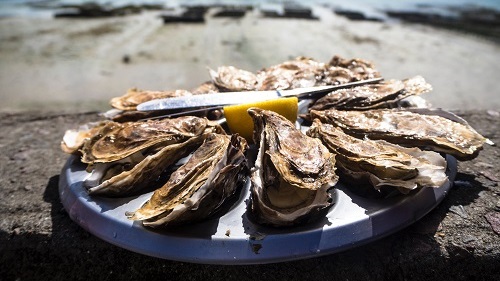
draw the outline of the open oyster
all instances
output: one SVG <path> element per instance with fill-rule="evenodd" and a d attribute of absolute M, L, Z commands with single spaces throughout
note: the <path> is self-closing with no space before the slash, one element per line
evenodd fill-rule
<path fill-rule="evenodd" d="M 445 173 L 446 167 L 446 160 L 439 154 L 432 151 L 423 151 L 417 148 L 406 148 L 380 140 L 363 140 L 347 135 L 340 129 L 329 124 L 322 124 L 319 119 L 315 119 L 313 124 L 307 132 L 308 136 L 319 138 L 336 156 L 337 166 L 342 176 L 346 177 L 357 184 L 365 182 L 369 183 L 377 190 L 384 186 L 392 186 L 396 188 L 402 193 L 406 193 L 418 187 L 439 187 L 448 179 Z"/>
<path fill-rule="evenodd" d="M 173 173 L 167 183 L 155 191 L 150 199 L 140 208 L 132 213 L 127 213 L 129 219 L 143 221 L 144 226 L 157 227 L 185 223 L 204 219 L 215 213 L 223 203 L 227 199 L 233 195 L 246 176 L 247 169 L 245 153 L 248 145 L 245 140 L 237 135 L 232 136 L 216 134 L 211 134 L 186 163 Z"/>
<path fill-rule="evenodd" d="M 254 121 L 254 141 L 260 147 L 251 176 L 251 210 L 257 222 L 277 226 L 293 225 L 316 219 L 324 211 L 332 205 L 332 199 L 327 191 L 337 183 L 338 178 L 335 172 L 335 157 L 318 139 L 307 136 L 297 129 L 294 124 L 278 114 L 274 112 L 251 107 L 248 111 Z"/>
<path fill-rule="evenodd" d="M 477 132 L 461 118 L 449 112 L 441 110 L 417 109 L 383 109 L 363 111 L 343 111 L 331 109 L 323 111 L 310 110 L 311 118 L 319 118 L 322 122 L 333 124 L 341 128 L 347 133 L 362 137 L 366 136 L 372 139 L 381 139 L 398 144 L 423 148 L 449 154 L 460 160 L 469 160 L 475 158 L 487 140 Z"/>
<path fill-rule="evenodd" d="M 108 196 L 127 196 L 138 192 L 148 187 L 156 181 L 164 171 L 197 148 L 210 133 L 217 132 L 223 132 L 219 125 L 212 123 L 206 119 L 191 116 L 172 119 L 158 120 L 143 122 L 117 123 L 110 121 L 92 138 L 85 143 L 82 150 L 83 151 L 82 162 L 90 164 L 88 168 L 91 174 L 82 184 L 90 193 Z"/>
<path fill-rule="evenodd" d="M 374 84 L 370 84 L 351 88 L 334 91 L 319 99 L 311 106 L 311 109 L 318 110 L 334 109 L 349 110 L 365 110 L 377 108 L 392 108 L 397 107 L 399 101 L 409 96 L 418 95 L 428 92 L 433 88 L 421 76 L 417 76 L 403 81 L 397 80 L 389 80 Z"/>

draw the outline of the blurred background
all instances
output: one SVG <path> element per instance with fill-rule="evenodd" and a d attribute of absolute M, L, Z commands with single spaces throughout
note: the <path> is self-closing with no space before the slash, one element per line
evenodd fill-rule
<path fill-rule="evenodd" d="M 500 1 L 496 0 L 411 0 L 407 1 L 375 0 L 254 1 L 247 0 L 237 1 L 157 1 L 153 0 L 93 1 L 42 1 L 0 0 L 0 112 L 14 112 L 28 110 L 42 110 L 72 112 L 103 111 L 110 108 L 108 103 L 111 98 L 125 94 L 128 89 L 159 90 L 191 89 L 209 80 L 208 69 L 228 65 L 254 72 L 299 56 L 305 56 L 326 63 L 335 55 L 347 58 L 361 58 L 371 61 L 386 79 L 404 79 L 421 74 L 435 89 L 423 96 L 435 107 L 450 109 L 475 109 L 496 110 L 500 109 L 500 93 L 497 80 L 500 72 Z"/>

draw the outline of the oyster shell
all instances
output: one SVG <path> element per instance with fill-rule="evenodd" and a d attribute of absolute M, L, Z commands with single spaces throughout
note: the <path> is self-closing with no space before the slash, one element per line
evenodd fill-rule
<path fill-rule="evenodd" d="M 65 153 L 78 155 L 81 154 L 79 150 L 81 149 L 86 141 L 98 133 L 102 127 L 104 127 L 108 121 L 102 121 L 98 122 L 92 122 L 84 124 L 75 129 L 66 130 L 66 131 L 61 142 L 61 148 Z"/>
<path fill-rule="evenodd" d="M 90 194 L 95 194 L 107 196 L 122 197 L 137 193 L 154 184 L 163 172 L 182 158 L 186 156 L 202 143 L 209 133 L 216 132 L 223 132 L 219 125 L 214 124 L 203 118 L 193 117 L 179 117 L 181 118 L 140 122 L 118 123 L 110 121 L 104 125 L 96 135 L 85 143 L 82 149 L 82 162 L 89 164 L 88 169 L 90 174 L 82 184 Z"/>
<path fill-rule="evenodd" d="M 297 129 L 294 124 L 278 114 L 274 112 L 251 107 L 248 112 L 254 121 L 254 142 L 259 145 L 259 150 L 251 176 L 251 210 L 257 222 L 277 226 L 293 225 L 316 219 L 324 211 L 333 204 L 328 190 L 334 186 L 338 180 L 335 170 L 335 156 L 317 139 L 307 136 Z"/>
<path fill-rule="evenodd" d="M 191 91 L 194 95 L 203 94 L 215 93 L 219 92 L 219 90 L 217 86 L 212 81 L 208 81 L 203 83 L 197 87 L 191 90 Z"/>
<path fill-rule="evenodd" d="M 92 171 L 89 177 L 84 180 L 83 185 L 91 195 L 96 195 L 112 197 L 122 197 L 136 194 L 157 184 L 156 182 L 163 173 L 181 159 L 187 156 L 198 147 L 208 135 L 204 134 L 191 138 L 181 143 L 170 144 L 148 155 L 144 155 L 142 151 L 137 152 L 127 157 L 113 162 L 101 163 L 95 163 L 92 167 Z"/>
<path fill-rule="evenodd" d="M 113 98 L 110 101 L 111 106 L 117 109 L 127 111 L 132 110 L 136 110 L 137 106 L 142 103 L 148 101 L 155 99 L 167 98 L 171 97 L 188 96 L 192 95 L 192 93 L 188 91 L 184 90 L 160 91 L 155 91 L 139 90 L 134 88 L 129 90 L 128 90 L 126 94 L 122 96 Z"/>
<path fill-rule="evenodd" d="M 354 80 L 357 80 L 355 79 L 355 75 L 353 72 L 346 68 L 333 66 L 328 66 L 330 67 L 325 67 L 321 81 L 318 84 L 318 86 L 323 85 L 338 85 L 348 83 Z"/>
<path fill-rule="evenodd" d="M 402 193 L 406 193 L 418 187 L 441 187 L 447 179 L 445 172 L 447 164 L 444 158 L 438 153 L 431 151 L 423 151 L 417 148 L 406 148 L 380 140 L 363 140 L 347 135 L 340 129 L 329 124 L 322 124 L 319 119 L 315 119 L 313 124 L 307 132 L 308 136 L 319 138 L 336 155 L 337 166 L 342 176 L 347 177 L 358 184 L 366 181 L 379 191 L 382 186 L 392 186 L 396 188 Z"/>
<path fill-rule="evenodd" d="M 373 64 L 369 61 L 357 58 L 351 59 L 345 59 L 339 56 L 334 56 L 330 61 L 327 66 L 329 68 L 334 68 L 339 67 L 348 69 L 353 75 L 351 81 L 356 81 L 370 79 L 374 78 L 381 77 L 379 72 L 375 68 Z"/>
<path fill-rule="evenodd" d="M 390 142 L 407 146 L 414 146 L 449 154 L 460 160 L 469 160 L 475 158 L 482 148 L 484 143 L 489 141 L 477 132 L 461 118 L 449 112 L 442 110 L 416 109 L 383 109 L 363 111 L 342 111 L 332 109 L 323 111 L 310 110 L 311 118 L 319 118 L 322 122 L 336 125 L 349 134 L 362 137 L 366 136 L 372 139 L 382 139 Z"/>
<path fill-rule="evenodd" d="M 142 221 L 145 226 L 156 227 L 185 223 L 204 219 L 215 213 L 223 203 L 227 199 L 233 195 L 246 176 L 247 170 L 245 153 L 248 145 L 245 140 L 237 135 L 232 136 L 216 134 L 211 134 L 201 146 L 195 151 L 190 159 L 173 174 L 165 185 L 155 191 L 150 199 L 140 208 L 132 213 L 127 213 L 129 219 Z"/>
<path fill-rule="evenodd" d="M 261 90 L 290 89 L 304 87 L 311 87 L 316 85 L 318 81 L 322 79 L 324 68 L 325 70 L 325 64 L 316 61 L 310 58 L 303 57 L 299 57 L 294 60 L 284 62 L 280 64 L 269 67 L 262 70 L 257 73 L 258 89 Z"/>
<path fill-rule="evenodd" d="M 218 67 L 217 71 L 209 70 L 213 83 L 219 88 L 225 91 L 245 91 L 256 90 L 257 78 L 254 73 L 244 70 L 236 68 L 232 66 L 221 66 L 223 67 Z"/>
<path fill-rule="evenodd" d="M 423 93 L 429 92 L 432 88 L 420 75 L 403 81 L 397 80 L 389 80 L 374 84 L 365 85 L 351 88 L 334 91 L 319 99 L 311 106 L 311 109 L 318 110 L 324 110 L 332 108 L 346 110 L 364 110 L 378 108 L 390 108 L 397 107 L 399 101 L 413 95 L 419 95 Z"/>
<path fill-rule="evenodd" d="M 138 152 L 146 149 L 150 150 L 172 144 L 183 142 L 192 137 L 200 135 L 204 133 L 213 132 L 221 133 L 225 131 L 216 123 L 203 118 L 191 116 L 177 117 L 179 118 L 121 123 L 111 121 L 101 128 L 98 134 L 85 143 L 82 149 L 83 155 L 82 162 L 87 163 L 101 163 L 117 161 Z"/>

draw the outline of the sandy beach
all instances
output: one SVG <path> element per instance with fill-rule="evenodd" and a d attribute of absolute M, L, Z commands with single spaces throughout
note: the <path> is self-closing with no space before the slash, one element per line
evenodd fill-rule
<path fill-rule="evenodd" d="M 450 109 L 476 109 L 497 110 L 500 106 L 500 88 L 497 81 L 500 70 L 500 44 L 476 35 L 434 28 L 426 25 L 389 22 L 353 21 L 335 14 L 329 8 L 318 6 L 312 9 L 318 20 L 274 18 L 263 18 L 257 9 L 247 12 L 243 18 L 213 18 L 214 8 L 208 11 L 205 23 L 184 23 L 164 24 L 159 16 L 160 11 L 148 11 L 128 16 L 93 19 L 80 19 L 13 17 L 0 19 L 0 111 L 7 112 L 42 109 L 79 112 L 109 109 L 108 99 L 122 95 L 132 87 L 148 90 L 190 89 L 210 79 L 207 69 L 229 64 L 252 72 L 303 55 L 327 63 L 335 54 L 347 58 L 358 57 L 372 61 L 385 79 L 402 79 L 421 74 L 435 89 L 423 96 L 435 107 Z"/>

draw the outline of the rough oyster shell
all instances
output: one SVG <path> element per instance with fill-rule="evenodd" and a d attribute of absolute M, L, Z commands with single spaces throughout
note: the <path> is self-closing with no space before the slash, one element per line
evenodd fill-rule
<path fill-rule="evenodd" d="M 193 137 L 181 143 L 170 144 L 149 155 L 145 155 L 140 151 L 133 154 L 123 159 L 112 162 L 93 164 L 91 175 L 84 180 L 83 185 L 91 195 L 96 195 L 114 197 L 122 197 L 132 195 L 151 187 L 166 170 L 182 158 L 187 156 L 199 146 L 207 136 L 207 134 L 197 136 Z"/>
<path fill-rule="evenodd" d="M 61 142 L 61 148 L 65 153 L 78 155 L 81 154 L 79 150 L 83 147 L 84 143 L 98 133 L 102 127 L 106 125 L 108 121 L 101 121 L 99 122 L 92 122 L 84 124 L 80 126 L 75 130 L 71 129 L 66 131 Z"/>
<path fill-rule="evenodd" d="M 221 66 L 223 67 L 218 67 L 217 71 L 210 69 L 209 71 L 213 82 L 217 87 L 226 91 L 248 91 L 256 89 L 257 82 L 257 78 L 255 74 L 251 72 L 233 67 L 234 66 Z"/>
<path fill-rule="evenodd" d="M 319 140 L 305 135 L 289 121 L 276 113 L 251 107 L 248 111 L 254 121 L 254 142 L 259 145 L 259 150 L 251 178 L 252 183 L 251 192 L 251 210 L 257 222 L 277 226 L 293 225 L 307 221 L 317 219 L 318 215 L 331 206 L 332 201 L 328 190 L 334 186 L 338 180 L 335 170 L 335 157 Z"/>
<path fill-rule="evenodd" d="M 269 67 L 262 70 L 257 73 L 257 79 L 258 83 L 257 88 L 260 90 L 289 89 L 304 87 L 311 87 L 316 85 L 317 81 L 321 80 L 325 68 L 325 64 L 316 61 L 310 58 L 303 57 L 299 57 L 294 60 L 284 62 L 280 64 Z"/>
<path fill-rule="evenodd" d="M 139 90 L 134 88 L 129 90 L 128 90 L 126 94 L 122 96 L 113 98 L 110 101 L 110 105 L 114 108 L 127 111 L 132 110 L 136 110 L 137 106 L 142 103 L 148 101 L 155 99 L 167 98 L 171 97 L 188 96 L 192 95 L 192 93 L 188 91 L 184 90 L 160 91 L 155 91 Z"/>
<path fill-rule="evenodd" d="M 246 176 L 247 170 L 245 152 L 247 148 L 247 144 L 245 140 L 237 135 L 232 136 L 216 134 L 211 134 L 206 140 L 193 154 L 191 158 L 172 175 L 166 184 L 154 192 L 151 198 L 139 209 L 126 215 L 133 220 L 141 220 L 145 226 L 155 227 L 185 223 L 205 219 L 217 211 L 224 201 L 233 195 Z"/>
<path fill-rule="evenodd" d="M 406 148 L 380 140 L 376 141 L 366 139 L 362 140 L 345 134 L 342 130 L 329 124 L 322 124 L 319 119 L 315 119 L 313 124 L 307 132 L 308 136 L 319 138 L 332 152 L 336 153 L 337 166 L 342 175 L 348 177 L 357 183 L 368 182 L 377 190 L 384 186 L 393 186 L 403 193 L 407 193 L 412 190 L 418 187 L 439 187 L 443 185 L 447 179 L 445 172 L 447 163 L 444 158 L 436 152 L 428 151 L 423 151 L 417 148 Z"/>
<path fill-rule="evenodd" d="M 219 88 L 211 81 L 208 81 L 203 83 L 197 87 L 191 90 L 191 91 L 194 95 L 203 94 L 215 93 L 219 92 Z"/>
<path fill-rule="evenodd" d="M 375 69 L 374 65 L 370 62 L 362 59 L 357 58 L 351 59 L 345 59 L 339 56 L 334 56 L 330 61 L 327 66 L 328 68 L 335 67 L 341 67 L 350 70 L 353 75 L 352 81 L 356 81 L 370 79 L 374 78 L 381 77 L 379 72 Z"/>
<path fill-rule="evenodd" d="M 81 161 L 85 163 L 101 163 L 117 161 L 144 149 L 157 150 L 158 147 L 163 147 L 167 145 L 183 142 L 190 138 L 209 132 L 216 132 L 220 133 L 225 131 L 219 125 L 206 119 L 192 116 L 185 116 L 171 119 L 154 120 L 120 123 L 110 121 L 100 130 L 98 134 L 85 143 L 82 149 L 83 155 Z"/>
<path fill-rule="evenodd" d="M 351 88 L 334 91 L 319 99 L 310 108 L 314 110 L 338 109 L 345 110 L 365 110 L 379 108 L 393 108 L 398 106 L 398 102 L 403 99 L 413 95 L 419 95 L 428 92 L 432 89 L 431 85 L 425 82 L 424 78 L 419 76 L 401 81 L 399 80 L 389 80 L 374 84 L 365 85 Z"/>
<path fill-rule="evenodd" d="M 475 158 L 483 146 L 483 144 L 489 141 L 478 133 L 461 118 L 451 113 L 442 110 L 412 109 L 403 110 L 395 109 L 383 109 L 363 111 L 342 111 L 332 109 L 323 111 L 310 110 L 310 114 L 313 119 L 318 118 L 324 123 L 333 124 L 343 129 L 346 133 L 362 137 L 366 136 L 372 139 L 382 139 L 390 142 L 407 146 L 414 146 L 449 154 L 460 160 L 469 160 Z"/>

